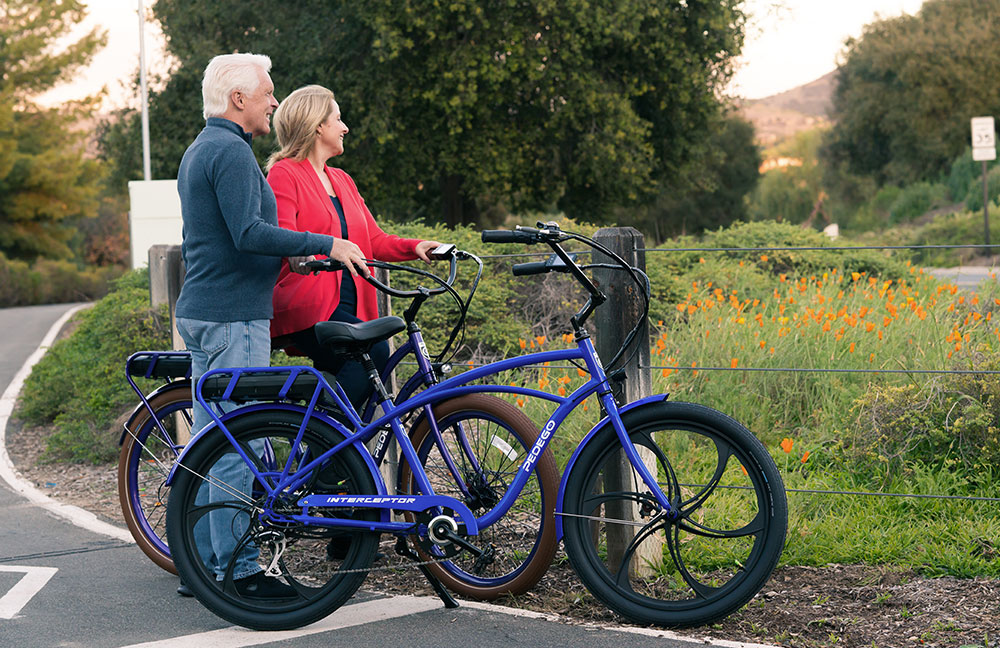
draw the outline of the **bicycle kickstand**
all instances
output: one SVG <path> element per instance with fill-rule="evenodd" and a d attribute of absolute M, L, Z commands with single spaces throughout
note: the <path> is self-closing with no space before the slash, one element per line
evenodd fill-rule
<path fill-rule="evenodd" d="M 460 605 L 452 596 L 442 584 L 439 579 L 430 572 L 426 565 L 418 564 L 418 567 L 443 603 L 446 608 L 456 608 Z M 411 549 L 403 536 L 397 536 L 396 543 L 394 549 L 397 554 L 419 563 L 421 558 Z"/>

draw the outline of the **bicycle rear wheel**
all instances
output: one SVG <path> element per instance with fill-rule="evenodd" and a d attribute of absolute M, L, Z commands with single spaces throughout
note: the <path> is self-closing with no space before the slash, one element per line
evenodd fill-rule
<path fill-rule="evenodd" d="M 167 529 L 172 555 L 180 576 L 203 605 L 225 620 L 253 629 L 274 630 L 298 628 L 323 618 L 347 601 L 362 583 L 375 556 L 379 534 L 371 531 L 352 531 L 292 522 L 269 522 L 265 510 L 284 517 L 303 513 L 297 501 L 310 493 L 371 495 L 378 492 L 373 477 L 358 450 L 348 446 L 311 474 L 305 485 L 294 492 L 282 493 L 272 507 L 267 509 L 263 490 L 220 429 L 211 429 L 187 454 L 179 467 L 168 504 Z M 229 432 L 267 480 L 274 480 L 289 462 L 291 475 L 344 438 L 337 430 L 314 419 L 310 420 L 300 442 L 295 442 L 302 420 L 301 412 L 274 409 L 240 414 L 227 421 Z M 356 508 L 321 509 L 324 516 L 374 521 L 379 518 L 377 510 Z M 269 586 L 251 591 L 239 577 L 247 571 L 258 571 L 267 567 Z M 335 537 L 342 551 L 336 556 L 328 554 L 327 547 Z"/>
<path fill-rule="evenodd" d="M 620 441 L 609 422 L 582 450 L 567 479 L 562 513 L 565 547 L 571 563 L 589 590 L 613 610 L 634 622 L 664 626 L 706 625 L 737 610 L 764 586 L 782 552 L 787 523 L 787 505 L 781 477 L 764 446 L 736 421 L 712 409 L 688 403 L 657 403 L 639 407 L 622 415 L 632 443 L 650 458 L 646 461 L 678 516 L 673 519 L 666 515 L 624 455 Z"/>
<path fill-rule="evenodd" d="M 433 409 L 447 452 L 457 471 L 458 479 L 448 465 L 427 419 L 423 417 L 410 435 L 435 494 L 452 496 L 464 502 L 478 518 L 494 507 L 505 494 L 519 471 L 522 461 L 538 437 L 538 429 L 524 414 L 505 401 L 489 395 L 473 394 L 434 404 Z M 492 600 L 504 594 L 520 594 L 534 586 L 549 568 L 557 546 L 554 519 L 554 507 L 558 492 L 559 474 L 550 450 L 546 449 L 538 458 L 533 472 L 517 500 L 507 514 L 490 527 L 480 529 L 479 536 L 467 538 L 481 548 L 492 547 L 495 555 L 489 566 L 477 566 L 475 557 L 465 550 L 448 561 L 427 566 L 448 588 L 462 595 L 481 600 Z M 400 494 L 415 494 L 418 489 L 409 466 L 404 464 L 401 473 Z M 434 549 L 429 555 L 421 550 L 424 558 L 441 558 Z"/>
<path fill-rule="evenodd" d="M 148 401 L 153 414 L 144 409 L 126 432 L 120 452 L 118 468 L 118 495 L 124 519 L 131 534 L 139 547 L 156 565 L 169 572 L 176 574 L 167 543 L 165 522 L 167 497 L 170 489 L 164 483 L 168 474 L 183 446 L 178 440 L 189 436 L 192 424 L 191 403 L 191 384 L 186 381 L 176 381 Z"/>

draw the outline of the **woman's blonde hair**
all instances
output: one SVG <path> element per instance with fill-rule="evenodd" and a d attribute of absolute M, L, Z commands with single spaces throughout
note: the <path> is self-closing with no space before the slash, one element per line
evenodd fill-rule
<path fill-rule="evenodd" d="M 318 85 L 308 85 L 295 90 L 281 103 L 275 112 L 272 119 L 278 141 L 279 149 L 270 156 L 264 170 L 269 171 L 272 166 L 281 159 L 290 158 L 300 161 L 306 158 L 315 144 L 316 129 L 328 118 L 332 111 L 333 92 L 326 88 Z"/>

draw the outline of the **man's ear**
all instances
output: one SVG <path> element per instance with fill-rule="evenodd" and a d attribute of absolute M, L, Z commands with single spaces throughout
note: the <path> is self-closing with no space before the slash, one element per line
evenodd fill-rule
<path fill-rule="evenodd" d="M 242 110 L 244 106 L 244 96 L 242 92 L 238 90 L 233 90 L 230 96 L 231 103 L 238 109 Z"/>

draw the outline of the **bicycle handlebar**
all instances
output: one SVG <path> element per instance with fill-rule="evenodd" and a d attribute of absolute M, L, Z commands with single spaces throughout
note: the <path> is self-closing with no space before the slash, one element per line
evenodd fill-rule
<path fill-rule="evenodd" d="M 607 297 L 583 270 L 602 268 L 625 271 L 637 286 L 644 303 L 644 311 L 633 328 L 626 336 L 619 350 L 607 365 L 609 369 L 622 359 L 626 351 L 637 338 L 637 334 L 648 316 L 650 291 L 648 279 L 644 272 L 628 263 L 619 255 L 593 239 L 576 233 L 562 231 L 556 222 L 537 222 L 537 228 L 517 227 L 513 230 L 486 230 L 482 232 L 482 242 L 487 243 L 546 243 L 555 253 L 545 261 L 517 264 L 512 267 L 513 274 L 517 276 L 535 275 L 556 271 L 570 273 L 590 295 L 588 301 L 569 321 L 578 335 L 586 335 L 584 324 L 596 308 L 606 301 Z M 578 241 L 612 259 L 613 263 L 599 263 L 580 266 L 576 261 L 576 255 L 566 251 L 560 243 L 570 240 Z M 632 353 L 636 353 L 638 347 L 634 347 Z"/>
<path fill-rule="evenodd" d="M 536 236 L 533 232 L 522 230 L 484 230 L 481 234 L 481 240 L 485 243 L 520 243 L 533 244 L 539 242 Z"/>
<path fill-rule="evenodd" d="M 551 272 L 570 272 L 570 266 L 565 263 L 558 255 L 553 254 L 545 261 L 516 264 L 512 266 L 512 273 L 516 276 L 526 276 Z M 572 261 L 576 261 L 577 255 L 574 253 L 568 255 Z"/>
<path fill-rule="evenodd" d="M 441 294 L 449 290 L 454 283 L 457 272 L 457 262 L 459 255 L 467 256 L 467 254 L 456 250 L 450 250 L 446 257 L 449 261 L 449 272 L 448 279 L 444 280 L 430 272 L 407 266 L 366 259 L 365 264 L 372 268 L 381 268 L 389 270 L 400 270 L 427 277 L 438 283 L 438 287 L 430 289 L 419 287 L 413 290 L 402 290 L 394 288 L 380 281 L 371 274 L 365 277 L 366 281 L 380 291 L 397 298 L 413 298 L 421 295 L 432 296 Z M 305 261 L 303 265 L 314 272 L 325 271 L 337 271 L 346 270 L 346 266 L 341 262 L 331 259 Z"/>

